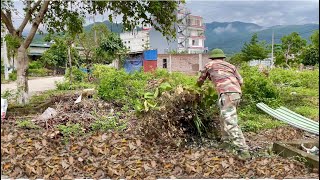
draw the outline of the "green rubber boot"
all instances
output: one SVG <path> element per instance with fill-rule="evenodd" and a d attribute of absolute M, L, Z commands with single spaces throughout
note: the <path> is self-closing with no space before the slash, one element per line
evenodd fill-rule
<path fill-rule="evenodd" d="M 246 151 L 239 151 L 238 155 L 237 155 L 240 160 L 247 160 L 251 159 L 251 155 L 250 155 L 249 151 L 245 150 Z"/>
<path fill-rule="evenodd" d="M 222 144 L 218 146 L 218 149 L 222 149 L 225 150 L 230 153 L 235 153 L 236 151 L 235 147 L 230 143 L 228 142 L 223 142 Z"/>

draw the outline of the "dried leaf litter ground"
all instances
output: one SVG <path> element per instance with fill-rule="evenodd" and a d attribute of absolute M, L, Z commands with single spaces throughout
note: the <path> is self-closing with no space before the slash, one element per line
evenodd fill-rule
<path fill-rule="evenodd" d="M 58 116 L 46 122 L 34 122 L 40 129 L 32 130 L 17 128 L 15 122 L 17 117 L 11 117 L 1 125 L 1 167 L 2 173 L 13 178 L 43 178 L 47 179 L 100 178 L 152 179 L 159 178 L 259 178 L 318 178 L 319 174 L 307 168 L 302 163 L 292 159 L 287 159 L 274 155 L 268 154 L 268 148 L 274 140 L 287 140 L 307 138 L 315 138 L 303 132 L 289 127 L 283 127 L 273 130 L 267 130 L 256 133 L 245 133 L 248 143 L 255 155 L 253 159 L 246 161 L 239 161 L 233 155 L 206 144 L 207 138 L 197 138 L 194 127 L 181 125 L 191 123 L 188 110 L 182 111 L 175 101 L 166 105 L 157 110 L 146 113 L 142 116 L 136 116 L 131 112 L 123 113 L 119 105 L 92 99 L 83 99 L 82 104 L 74 104 L 75 96 L 65 96 L 56 98 L 54 108 L 59 112 Z M 128 128 L 122 131 L 95 132 L 90 130 L 90 126 L 99 116 L 116 116 L 119 121 L 128 121 Z M 85 135 L 70 138 L 67 142 L 63 141 L 63 136 L 55 127 L 60 124 L 67 124 L 68 122 L 79 123 L 85 130 Z M 178 95 L 183 102 L 188 105 L 195 101 L 197 97 L 182 93 Z M 183 143 L 190 140 L 190 135 L 199 140 L 189 143 Z M 178 99 L 170 95 L 163 100 Z"/>

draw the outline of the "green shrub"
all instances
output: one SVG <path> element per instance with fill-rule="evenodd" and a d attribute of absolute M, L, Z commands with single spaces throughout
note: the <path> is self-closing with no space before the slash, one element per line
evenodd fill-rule
<path fill-rule="evenodd" d="M 17 71 L 15 70 L 13 71 L 11 71 L 13 72 L 9 74 L 9 80 L 12 81 L 16 81 L 17 79 Z"/>
<path fill-rule="evenodd" d="M 83 89 L 94 88 L 95 86 L 96 85 L 85 82 L 72 82 L 72 84 L 69 83 L 71 82 L 65 81 L 61 82 L 57 82 L 56 85 L 57 89 L 60 90 L 76 90 Z"/>
<path fill-rule="evenodd" d="M 87 81 L 87 74 L 79 69 L 80 68 L 74 67 L 72 67 L 72 81 L 79 82 Z M 68 80 L 70 79 L 70 69 L 68 68 L 65 75 L 65 79 Z"/>
<path fill-rule="evenodd" d="M 43 77 L 48 75 L 49 72 L 50 71 L 45 68 L 40 68 L 38 69 L 29 69 L 28 72 L 30 77 Z"/>
<path fill-rule="evenodd" d="M 98 78 L 96 79 L 100 79 L 102 78 L 102 74 L 110 70 L 111 69 L 115 69 L 113 68 L 112 68 L 106 65 L 100 64 L 94 64 L 93 69 L 93 77 Z"/>
<path fill-rule="evenodd" d="M 242 88 L 243 94 L 243 98 L 245 102 L 254 103 L 263 102 L 267 103 L 276 100 L 279 96 L 279 91 L 270 79 L 266 77 L 261 73 L 260 73 L 256 67 L 243 66 L 241 69 L 241 74 L 244 80 L 244 85 Z"/>
<path fill-rule="evenodd" d="M 135 99 L 138 99 L 143 95 L 145 87 L 147 83 L 147 80 L 151 77 L 146 74 L 140 72 L 136 72 L 131 74 L 126 73 L 122 68 L 122 70 L 118 70 L 111 68 L 107 68 L 104 72 L 99 75 L 101 77 L 98 88 L 98 95 L 103 99 L 107 101 L 115 101 L 120 102 L 126 104 L 132 104 Z"/>
<path fill-rule="evenodd" d="M 42 63 L 38 61 L 33 61 L 29 63 L 29 70 L 32 69 L 40 69 L 44 67 Z"/>
<path fill-rule="evenodd" d="M 2 93 L 1 94 L 1 98 L 7 99 L 9 103 L 14 102 L 16 102 L 17 98 L 17 92 L 9 90 L 7 90 Z"/>

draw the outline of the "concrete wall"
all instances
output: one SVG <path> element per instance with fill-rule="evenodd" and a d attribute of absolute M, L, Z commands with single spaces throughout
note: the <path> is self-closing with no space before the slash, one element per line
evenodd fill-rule
<path fill-rule="evenodd" d="M 168 71 L 173 72 L 182 72 L 187 74 L 194 75 L 198 73 L 210 60 L 208 57 L 208 54 L 162 54 L 158 54 L 157 64 L 157 68 L 161 69 L 163 66 L 164 59 L 168 60 L 167 61 L 167 67 Z"/>
<path fill-rule="evenodd" d="M 156 49 L 158 50 L 158 54 L 162 54 L 166 53 L 171 50 L 177 50 L 178 44 L 179 43 L 175 40 L 172 40 L 172 42 L 167 41 L 165 37 L 158 31 L 157 31 L 153 28 L 152 29 L 149 33 L 150 39 L 150 49 Z"/>

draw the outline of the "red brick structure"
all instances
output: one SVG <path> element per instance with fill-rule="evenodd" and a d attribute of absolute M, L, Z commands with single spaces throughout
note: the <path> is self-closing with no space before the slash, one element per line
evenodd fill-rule
<path fill-rule="evenodd" d="M 157 64 L 157 68 L 162 69 L 160 68 L 164 68 L 166 69 L 170 72 L 182 72 L 187 74 L 194 75 L 198 73 L 204 66 L 204 65 L 210 61 L 208 54 L 158 54 Z"/>

